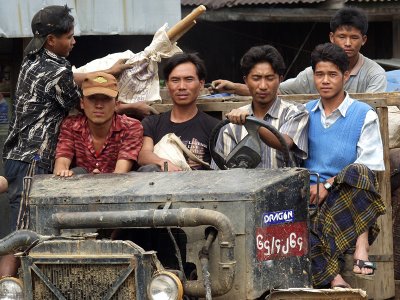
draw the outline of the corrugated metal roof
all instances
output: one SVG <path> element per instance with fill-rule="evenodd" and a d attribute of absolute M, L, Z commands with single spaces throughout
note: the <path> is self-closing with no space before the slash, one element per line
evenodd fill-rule
<path fill-rule="evenodd" d="M 0 0 L 0 37 L 27 37 L 32 36 L 31 27 L 31 20 L 35 13 L 43 7 L 50 5 L 63 5 L 67 4 L 72 10 L 71 14 L 75 17 L 75 34 L 80 35 L 145 34 L 153 35 L 165 22 L 171 26 L 178 22 L 181 18 L 181 4 L 179 0 L 83 0 Z"/>
<path fill-rule="evenodd" d="M 345 2 L 380 2 L 378 3 L 387 2 L 397 2 L 400 0 L 348 0 Z"/>
<path fill-rule="evenodd" d="M 400 0 L 180 0 L 183 6 L 205 5 L 208 9 L 217 9 L 225 7 L 243 6 L 256 5 L 265 5 L 288 4 L 314 4 L 324 2 L 328 4 L 332 4 L 334 2 L 377 2 L 381 3 L 386 2 L 396 2 L 400 1 Z"/>
<path fill-rule="evenodd" d="M 289 4 L 308 3 L 310 4 L 315 3 L 319 3 L 329 1 L 327 0 L 181 0 L 182 5 L 186 6 L 187 5 L 204 5 L 208 8 L 212 9 L 216 9 L 224 7 L 231 7 L 243 5 L 260 5 L 267 4 L 271 5 L 276 4 Z"/>

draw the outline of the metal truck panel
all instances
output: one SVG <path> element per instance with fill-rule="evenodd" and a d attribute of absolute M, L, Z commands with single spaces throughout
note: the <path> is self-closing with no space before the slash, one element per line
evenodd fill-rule
<path fill-rule="evenodd" d="M 276 288 L 311 287 L 310 262 L 308 251 L 308 218 L 309 174 L 305 169 L 289 169 L 273 170 L 249 170 L 237 169 L 225 171 L 197 171 L 166 173 L 143 173 L 83 175 L 66 178 L 55 177 L 50 175 L 39 175 L 34 177 L 30 197 L 31 229 L 41 234 L 51 234 L 51 222 L 53 214 L 57 213 L 61 216 L 66 212 L 96 212 L 101 221 L 102 212 L 135 211 L 137 216 L 149 215 L 149 210 L 160 210 L 168 203 L 173 210 L 196 208 L 218 211 L 223 214 L 232 222 L 235 239 L 234 255 L 236 262 L 235 276 L 232 289 L 226 294 L 214 299 L 256 299 L 269 290 Z M 198 254 L 204 244 L 204 233 L 207 226 L 181 227 L 186 237 L 179 240 L 186 242 L 182 249 L 185 262 L 195 264 L 197 270 L 201 270 Z M 210 249 L 210 274 L 218 274 L 219 270 L 220 241 L 218 237 Z M 197 271 L 198 278 L 202 278 L 202 273 Z M 168 257 L 174 257 L 174 250 L 170 249 L 172 254 Z M 147 222 L 145 227 L 152 227 Z"/>

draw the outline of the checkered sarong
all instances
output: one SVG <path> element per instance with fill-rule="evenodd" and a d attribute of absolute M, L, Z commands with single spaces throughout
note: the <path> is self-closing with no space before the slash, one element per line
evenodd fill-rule
<path fill-rule="evenodd" d="M 351 164 L 343 169 L 336 177 L 333 189 L 321 206 L 318 214 L 311 219 L 311 230 L 310 235 L 313 281 L 314 287 L 328 286 L 335 276 L 340 273 L 342 257 L 345 252 L 354 251 L 356 243 L 357 237 L 365 231 L 369 232 L 368 240 L 370 244 L 375 240 L 379 232 L 376 221 L 379 216 L 385 213 L 385 206 L 380 196 L 377 191 L 377 180 L 374 173 L 365 166 L 360 164 Z"/>

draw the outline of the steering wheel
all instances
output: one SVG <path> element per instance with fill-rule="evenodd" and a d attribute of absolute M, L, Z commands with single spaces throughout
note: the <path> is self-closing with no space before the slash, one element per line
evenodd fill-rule
<path fill-rule="evenodd" d="M 283 154 L 285 166 L 294 166 L 293 160 L 291 159 L 289 149 L 287 144 L 280 132 L 275 128 L 263 120 L 260 120 L 252 116 L 247 116 L 246 121 L 244 125 L 248 133 L 235 147 L 226 157 L 221 153 L 215 149 L 217 139 L 221 128 L 230 123 L 228 119 L 223 120 L 214 127 L 211 133 L 209 146 L 211 157 L 219 168 L 219 169 L 224 170 L 232 168 L 256 168 L 261 160 L 261 140 L 257 130 L 261 127 L 264 127 L 275 135 L 283 147 Z"/>

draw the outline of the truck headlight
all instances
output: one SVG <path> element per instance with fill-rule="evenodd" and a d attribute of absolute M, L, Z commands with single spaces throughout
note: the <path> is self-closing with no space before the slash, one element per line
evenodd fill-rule
<path fill-rule="evenodd" d="M 6 277 L 0 280 L 0 299 L 3 300 L 23 300 L 23 296 L 22 283 L 19 279 L 12 277 Z"/>
<path fill-rule="evenodd" d="M 181 300 L 183 295 L 183 287 L 181 282 L 178 277 L 174 273 L 163 271 L 158 273 L 152 278 L 148 288 L 148 293 L 151 300 Z"/>

